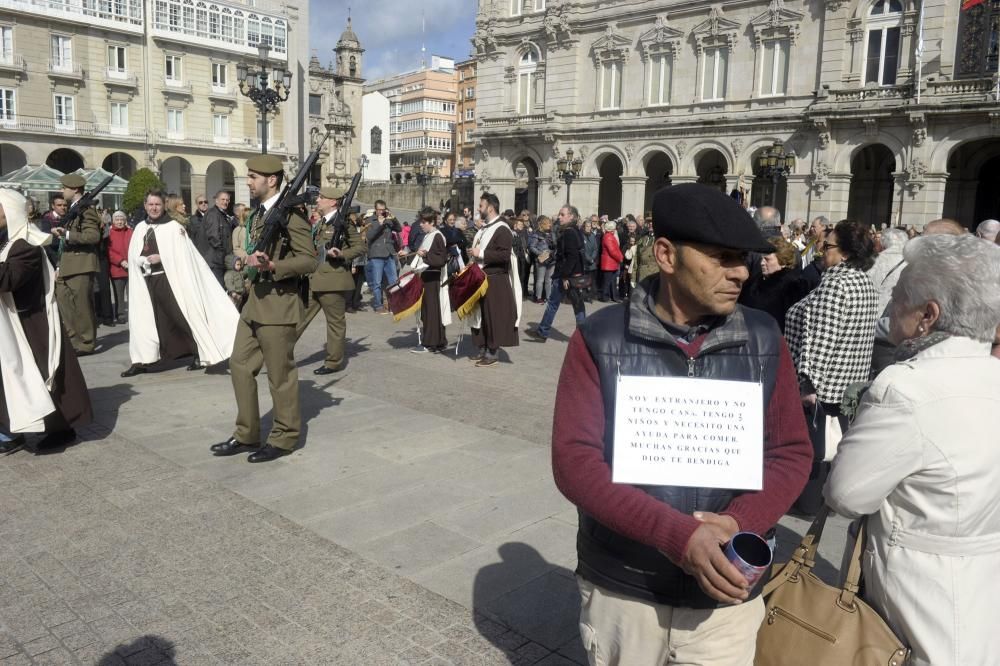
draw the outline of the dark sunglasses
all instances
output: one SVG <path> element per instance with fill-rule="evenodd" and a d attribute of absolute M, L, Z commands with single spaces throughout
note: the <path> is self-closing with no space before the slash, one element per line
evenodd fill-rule
<path fill-rule="evenodd" d="M 833 244 L 828 242 L 824 242 L 821 247 L 823 251 L 825 251 L 832 248 L 838 248 L 839 250 L 839 245 Z"/>

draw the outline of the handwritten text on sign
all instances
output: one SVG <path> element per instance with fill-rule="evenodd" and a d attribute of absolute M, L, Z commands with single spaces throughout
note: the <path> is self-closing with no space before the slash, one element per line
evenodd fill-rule
<path fill-rule="evenodd" d="M 762 389 L 758 383 L 690 378 L 620 376 L 617 387 L 614 441 L 613 482 L 637 485 L 661 485 L 756 490 L 762 489 L 763 459 L 763 428 Z"/>

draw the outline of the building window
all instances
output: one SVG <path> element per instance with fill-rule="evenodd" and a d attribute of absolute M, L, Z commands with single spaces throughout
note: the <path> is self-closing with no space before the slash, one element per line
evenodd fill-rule
<path fill-rule="evenodd" d="M 371 146 L 370 147 L 372 154 L 378 155 L 382 155 L 382 130 L 377 126 L 372 128 L 370 139 Z"/>
<path fill-rule="evenodd" d="M 212 86 L 215 91 L 226 91 L 228 79 L 227 74 L 227 65 L 223 63 L 212 63 Z"/>
<path fill-rule="evenodd" d="M 357 61 L 356 57 L 353 54 L 349 59 L 349 77 L 356 78 L 358 74 Z"/>
<path fill-rule="evenodd" d="M 165 55 L 165 80 L 170 83 L 182 83 L 182 65 L 181 56 L 173 55 Z"/>
<path fill-rule="evenodd" d="M 465 110 L 465 120 L 467 121 L 471 121 L 475 119 L 475 110 L 474 108 L 470 108 Z"/>
<path fill-rule="evenodd" d="M 892 85 L 896 83 L 899 60 L 900 41 L 902 18 L 902 5 L 900 0 L 876 0 L 868 14 L 865 51 L 866 55 L 864 83 L 875 83 L 879 85 Z"/>
<path fill-rule="evenodd" d="M 539 54 L 535 48 L 530 47 L 521 55 L 517 75 L 517 112 L 522 115 L 530 114 L 537 101 L 536 85 L 537 81 L 536 74 L 539 61 Z"/>
<path fill-rule="evenodd" d="M 716 101 L 723 100 L 726 94 L 728 59 L 728 49 L 725 47 L 705 48 L 702 88 L 702 101 Z"/>
<path fill-rule="evenodd" d="M 465 98 L 468 99 L 474 99 L 475 95 L 475 88 L 473 87 L 467 87 L 465 91 Z"/>
<path fill-rule="evenodd" d="M 269 120 L 267 122 L 268 148 L 275 146 L 275 140 L 273 132 L 273 122 Z M 256 139 L 258 147 L 262 145 L 262 139 L 263 121 L 258 118 L 256 124 Z"/>
<path fill-rule="evenodd" d="M 760 96 L 780 96 L 785 94 L 787 89 L 789 40 L 785 39 L 765 41 L 763 45 L 760 78 Z"/>
<path fill-rule="evenodd" d="M 621 107 L 622 93 L 622 76 L 623 62 L 617 61 L 606 61 L 601 64 L 599 85 L 601 92 L 601 109 L 617 109 Z"/>
<path fill-rule="evenodd" d="M 10 26 L 0 26 L 0 60 L 9 63 L 13 61 L 13 28 Z"/>
<path fill-rule="evenodd" d="M 109 76 L 120 78 L 124 77 L 127 73 L 127 47 L 119 45 L 108 45 L 108 56 L 107 69 Z"/>
<path fill-rule="evenodd" d="M 72 42 L 70 37 L 61 35 L 53 35 L 51 39 L 51 66 L 54 71 L 72 71 L 73 66 L 72 53 Z"/>
<path fill-rule="evenodd" d="M 75 129 L 75 123 L 74 100 L 72 96 L 56 94 L 54 97 L 54 117 L 56 130 L 71 130 Z"/>
<path fill-rule="evenodd" d="M 15 93 L 15 89 L 4 88 L 0 88 L 0 124 L 13 124 L 16 120 Z"/>
<path fill-rule="evenodd" d="M 472 130 L 466 130 L 465 133 L 465 142 L 469 144 L 472 140 Z"/>
<path fill-rule="evenodd" d="M 322 94 L 310 94 L 308 99 L 309 109 L 309 114 L 315 116 L 323 116 L 322 107 Z"/>
<path fill-rule="evenodd" d="M 184 134 L 184 127 L 183 110 L 179 109 L 171 109 L 167 108 L 167 129 L 168 137 L 173 138 L 183 138 Z"/>
<path fill-rule="evenodd" d="M 648 104 L 653 106 L 670 104 L 670 97 L 672 70 L 672 56 L 668 53 L 661 53 L 650 56 L 651 67 L 650 72 Z"/>
<path fill-rule="evenodd" d="M 128 104 L 121 102 L 110 102 L 110 124 L 111 132 L 115 134 L 126 134 L 128 131 Z"/>
<path fill-rule="evenodd" d="M 230 118 L 228 114 L 215 113 L 217 114 L 213 114 L 213 141 L 220 143 L 228 143 L 230 134 L 229 127 L 229 122 Z"/>

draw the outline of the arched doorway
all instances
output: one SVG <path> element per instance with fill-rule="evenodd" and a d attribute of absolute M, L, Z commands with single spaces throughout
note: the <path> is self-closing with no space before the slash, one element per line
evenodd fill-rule
<path fill-rule="evenodd" d="M 710 149 L 705 151 L 696 158 L 696 171 L 699 183 L 713 187 L 725 193 L 727 192 L 726 185 L 726 175 L 728 171 L 728 162 L 725 156 L 719 151 L 715 149 Z"/>
<path fill-rule="evenodd" d="M 882 144 L 871 144 L 858 151 L 851 163 L 852 174 L 848 207 L 848 218 L 869 225 L 892 225 L 892 217 L 894 186 L 893 173 L 896 168 L 895 158 L 890 150 Z"/>
<path fill-rule="evenodd" d="M 953 150 L 949 157 L 943 216 L 954 219 L 971 229 L 986 219 L 1000 219 L 1000 199 L 997 195 L 1000 190 L 1000 139 L 986 139 L 962 144 Z"/>
<path fill-rule="evenodd" d="M 50 153 L 46 160 L 46 165 L 63 173 L 68 173 L 73 172 L 84 167 L 84 161 L 81 155 L 71 149 L 65 148 L 59 148 Z"/>
<path fill-rule="evenodd" d="M 162 161 L 160 177 L 166 186 L 168 194 L 178 194 L 183 198 L 189 211 L 193 210 L 191 203 L 192 188 L 191 181 L 191 164 L 183 158 L 175 156 Z"/>
<path fill-rule="evenodd" d="M 606 214 L 611 219 L 615 219 L 621 216 L 622 204 L 622 177 L 624 170 L 623 163 L 617 155 L 609 154 L 602 158 L 599 164 L 599 171 L 600 181 L 598 203 L 598 213 L 602 215 Z"/>
<path fill-rule="evenodd" d="M 538 176 L 539 172 L 537 164 L 531 158 L 524 158 L 514 164 L 515 189 L 514 204 L 515 214 L 526 209 L 534 214 L 538 214 Z"/>
<path fill-rule="evenodd" d="M 648 212 L 651 208 L 653 197 L 658 191 L 671 184 L 670 178 L 673 168 L 672 161 L 666 153 L 658 152 L 652 154 L 647 158 L 645 166 L 646 179 L 643 213 Z"/>
<path fill-rule="evenodd" d="M 0 144 L 0 175 L 4 175 L 21 168 L 27 164 L 27 160 L 25 152 L 14 144 Z"/>
<path fill-rule="evenodd" d="M 208 167 L 206 174 L 206 194 L 211 200 L 220 191 L 225 191 L 230 194 L 231 200 L 235 201 L 235 169 L 227 160 L 217 160 Z"/>
<path fill-rule="evenodd" d="M 104 160 L 102 164 L 103 169 L 111 173 L 115 173 L 123 179 L 128 180 L 134 175 L 137 170 L 137 163 L 135 159 L 126 153 L 120 152 L 116 152 L 108 155 Z"/>

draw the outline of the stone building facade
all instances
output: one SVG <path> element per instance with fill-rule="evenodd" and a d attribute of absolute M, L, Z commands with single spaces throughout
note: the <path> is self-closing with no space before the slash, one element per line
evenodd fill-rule
<path fill-rule="evenodd" d="M 477 86 L 476 63 L 475 59 L 469 59 L 457 63 L 456 68 L 458 77 L 457 116 L 455 133 L 454 178 L 466 178 L 474 176 L 475 152 L 475 141 L 473 134 L 476 128 L 476 98 Z"/>
<path fill-rule="evenodd" d="M 240 202 L 248 199 L 245 183 L 245 159 L 261 151 L 257 109 L 238 91 L 237 66 L 241 62 L 257 65 L 259 41 L 270 45 L 269 64 L 292 71 L 292 95 L 269 125 L 269 151 L 289 159 L 300 155 L 308 53 L 308 2 L 279 2 L 272 0 L 176 0 L 100 2 L 85 0 L 4 0 L 0 5 L 0 172 L 6 173 L 25 165 L 47 164 L 63 172 L 102 167 L 128 177 L 142 166 L 158 171 L 170 190 L 183 195 L 191 211 L 194 196 L 222 189 L 233 190 Z"/>
<path fill-rule="evenodd" d="M 620 215 L 647 210 L 653 193 L 665 185 L 699 181 L 727 191 L 744 190 L 753 204 L 776 203 L 788 217 L 850 217 L 876 224 L 922 224 L 946 214 L 971 227 L 985 217 L 1000 217 L 1000 105 L 997 93 L 997 30 L 1000 0 L 989 0 L 963 12 L 956 0 L 775 0 L 699 2 L 672 0 L 480 0 L 474 42 L 479 78 L 476 170 L 478 187 L 497 193 L 504 207 L 521 200 L 537 211 L 551 213 L 566 200 L 566 186 L 556 172 L 556 160 L 570 148 L 583 160 L 582 172 L 572 185 L 572 200 L 582 211 Z M 790 174 L 777 180 L 758 177 L 758 155 L 778 142 L 798 158 Z"/>

